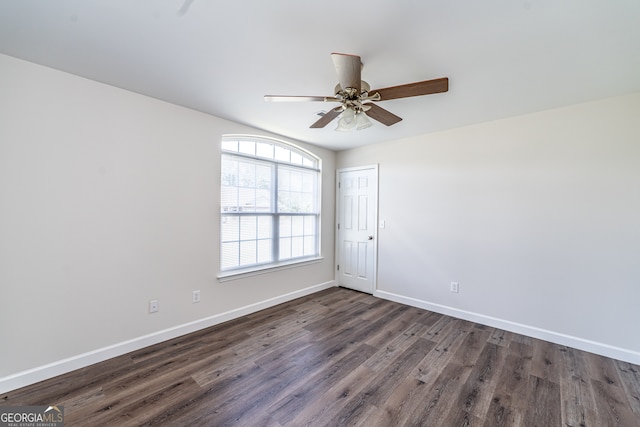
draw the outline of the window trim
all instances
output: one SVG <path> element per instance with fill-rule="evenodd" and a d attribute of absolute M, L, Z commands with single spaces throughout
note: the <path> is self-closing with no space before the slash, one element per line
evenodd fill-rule
<path fill-rule="evenodd" d="M 314 257 L 300 258 L 262 265 L 243 268 L 239 268 L 220 272 L 217 276 L 218 282 L 223 282 L 254 276 L 260 275 L 276 271 L 279 271 L 318 263 L 324 260 L 324 256 L 320 255 Z"/>
<path fill-rule="evenodd" d="M 235 134 L 224 134 L 220 140 L 220 162 L 225 155 L 243 158 L 311 171 L 318 173 L 317 188 L 317 213 L 312 213 L 316 218 L 316 230 L 317 254 L 261 264 L 256 264 L 244 267 L 241 266 L 222 270 L 222 252 L 218 258 L 218 281 L 223 282 L 267 273 L 321 262 L 324 258 L 322 254 L 321 229 L 322 207 L 322 159 L 310 151 L 293 143 L 274 138 L 253 135 Z M 225 140 L 239 140 L 267 143 L 282 147 L 307 159 L 314 162 L 314 166 L 289 162 L 274 158 L 264 157 L 257 154 L 250 154 L 238 151 L 222 149 Z M 223 216 L 228 214 L 219 209 L 219 226 L 221 225 Z M 275 219 L 280 215 L 298 215 L 298 213 L 279 213 L 276 208 Z M 222 251 L 222 240 L 220 238 L 218 246 Z M 219 186 L 222 190 L 222 181 Z M 275 215 L 271 212 L 270 216 Z"/>

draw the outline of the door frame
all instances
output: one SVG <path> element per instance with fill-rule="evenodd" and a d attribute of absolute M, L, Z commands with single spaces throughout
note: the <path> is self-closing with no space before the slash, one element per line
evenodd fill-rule
<path fill-rule="evenodd" d="M 372 169 L 374 173 L 374 180 L 375 188 L 372 206 L 374 210 L 373 217 L 373 243 L 372 282 L 371 294 L 374 295 L 377 290 L 377 282 L 378 244 L 378 210 L 379 188 L 379 164 L 374 164 L 336 169 L 335 195 L 336 201 L 335 216 L 336 220 L 335 235 L 335 250 L 334 273 L 334 279 L 338 287 L 342 286 L 340 282 L 340 275 L 337 268 L 341 260 L 341 254 L 340 241 L 339 237 L 340 233 L 339 225 L 341 204 L 340 181 L 340 174 L 344 172 L 348 172 Z"/>

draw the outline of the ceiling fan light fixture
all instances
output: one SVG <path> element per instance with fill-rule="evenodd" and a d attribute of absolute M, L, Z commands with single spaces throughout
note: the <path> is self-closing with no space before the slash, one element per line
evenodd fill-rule
<path fill-rule="evenodd" d="M 355 109 L 350 107 L 346 107 L 341 117 L 338 122 L 337 126 L 335 130 L 345 132 L 356 130 L 363 130 L 372 126 L 372 123 L 367 116 L 362 110 L 355 111 Z"/>
<path fill-rule="evenodd" d="M 372 126 L 372 123 L 364 112 L 365 111 L 360 111 L 356 116 L 356 130 L 362 130 L 368 128 Z"/>
<path fill-rule="evenodd" d="M 351 131 L 355 129 L 357 124 L 356 121 L 356 116 L 355 111 L 351 108 L 345 108 L 344 112 L 343 112 L 335 130 L 338 131 Z"/>

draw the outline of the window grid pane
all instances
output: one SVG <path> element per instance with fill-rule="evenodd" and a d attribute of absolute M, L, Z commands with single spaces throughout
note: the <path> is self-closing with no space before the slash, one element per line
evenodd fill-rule
<path fill-rule="evenodd" d="M 274 148 L 273 144 L 258 142 L 256 146 L 256 155 L 260 157 L 264 157 L 266 158 L 273 159 L 274 155 Z"/>
<path fill-rule="evenodd" d="M 238 141 L 236 140 L 229 140 L 223 139 L 222 142 L 221 146 L 222 150 L 228 151 L 232 151 L 237 152 L 238 150 Z"/>
<path fill-rule="evenodd" d="M 221 270 L 230 270 L 319 255 L 318 220 L 319 216 L 318 185 L 320 171 L 309 168 L 317 167 L 318 161 L 294 149 L 289 149 L 277 143 L 266 141 L 235 139 L 224 139 L 222 145 L 223 151 L 234 152 L 238 154 L 222 154 L 221 175 Z"/>
<path fill-rule="evenodd" d="M 279 219 L 279 228 L 280 234 L 278 259 L 282 261 L 284 260 L 317 255 L 318 251 L 317 244 L 317 216 L 313 215 L 295 216 L 281 215 Z"/>
<path fill-rule="evenodd" d="M 251 141 L 241 140 L 239 142 L 239 152 L 252 155 L 255 155 L 255 150 L 256 150 L 255 146 L 255 142 Z"/>
<path fill-rule="evenodd" d="M 275 159 L 281 161 L 286 162 L 290 162 L 290 155 L 291 151 L 285 148 L 276 146 L 275 149 Z"/>
<path fill-rule="evenodd" d="M 221 269 L 223 270 L 233 268 L 239 266 L 239 242 L 223 242 L 221 245 Z"/>
<path fill-rule="evenodd" d="M 318 196 L 318 182 L 319 172 L 281 165 L 278 168 L 278 211 L 282 213 L 291 213 L 295 212 L 306 213 L 314 213 L 318 211 L 317 194 Z"/>
<path fill-rule="evenodd" d="M 289 163 L 296 165 L 301 165 L 308 168 L 318 168 L 319 164 L 318 160 L 310 154 L 298 149 L 285 147 L 285 143 L 275 141 L 258 140 L 243 138 L 223 137 L 221 147 L 223 152 L 232 152 Z"/>

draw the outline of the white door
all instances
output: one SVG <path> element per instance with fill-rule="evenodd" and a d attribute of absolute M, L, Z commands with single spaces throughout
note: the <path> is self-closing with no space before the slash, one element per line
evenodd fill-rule
<path fill-rule="evenodd" d="M 337 207 L 338 216 L 337 245 L 337 269 L 339 285 L 356 290 L 372 294 L 375 288 L 376 261 L 377 247 L 376 241 L 377 217 L 378 167 L 374 165 L 360 168 L 353 168 L 338 170 Z"/>

